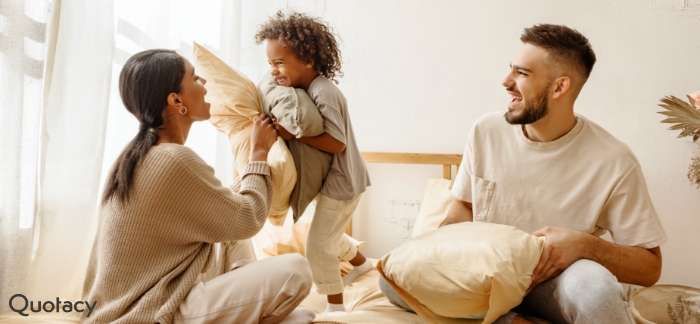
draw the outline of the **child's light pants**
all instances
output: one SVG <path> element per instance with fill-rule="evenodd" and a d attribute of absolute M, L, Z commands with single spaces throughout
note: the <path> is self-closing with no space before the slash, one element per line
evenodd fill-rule
<path fill-rule="evenodd" d="M 255 256 L 250 239 L 241 241 L 217 243 L 214 252 L 215 256 L 205 273 L 200 274 L 197 282 L 182 302 L 174 317 L 174 323 L 279 323 L 291 313 L 304 299 L 308 294 L 312 285 L 310 269 L 306 260 L 298 254 L 289 254 L 267 258 L 256 262 Z"/>
<path fill-rule="evenodd" d="M 316 208 L 307 239 L 306 254 L 313 276 L 313 281 L 316 285 L 318 293 L 322 295 L 334 295 L 342 293 L 344 288 L 341 276 L 339 261 L 349 261 L 356 257 L 357 247 L 344 234 L 346 227 L 350 221 L 360 199 L 360 195 L 350 200 L 336 200 L 319 193 Z"/>

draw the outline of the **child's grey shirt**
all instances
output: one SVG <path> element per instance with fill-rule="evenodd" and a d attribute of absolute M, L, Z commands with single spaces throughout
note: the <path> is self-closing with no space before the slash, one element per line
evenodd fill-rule
<path fill-rule="evenodd" d="M 345 150 L 334 155 L 329 172 L 321 189 L 321 193 L 336 200 L 349 200 L 363 193 L 370 184 L 370 181 L 365 163 L 357 146 L 347 106 L 347 101 L 342 93 L 333 82 L 319 75 L 311 84 L 307 92 L 309 96 L 315 103 L 323 117 L 325 132 L 337 140 L 345 144 Z"/>

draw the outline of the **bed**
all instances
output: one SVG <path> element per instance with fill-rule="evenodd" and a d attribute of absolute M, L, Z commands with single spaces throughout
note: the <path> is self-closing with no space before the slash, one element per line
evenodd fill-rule
<path fill-rule="evenodd" d="M 314 323 L 322 324 L 327 323 L 425 323 L 420 317 L 393 305 L 384 296 L 378 286 L 379 273 L 375 268 L 357 279 L 354 283 L 346 287 L 344 293 L 346 312 L 322 313 L 326 306 L 326 296 L 318 295 L 313 288 L 311 294 L 299 305 L 313 310 L 318 314 Z M 628 292 L 631 311 L 637 323 L 643 324 L 658 323 L 700 323 L 700 288 L 687 286 L 659 284 L 649 288 L 631 287 Z M 362 154 L 366 163 L 424 164 L 442 166 L 444 179 L 451 179 L 453 167 L 457 170 L 461 161 L 461 155 L 457 154 L 380 153 L 366 152 Z M 30 320 L 11 312 L 0 315 L 0 323 L 79 323 L 76 313 L 33 314 Z M 264 251 L 263 244 L 256 244 L 256 252 L 259 258 L 269 257 L 270 254 L 279 254 L 299 252 L 290 244 L 277 244 L 275 251 Z M 345 231 L 352 236 L 352 222 Z M 481 323 L 477 320 L 464 320 L 464 323 Z M 530 319 L 538 323 L 549 323 L 538 319 Z M 265 240 L 265 231 L 257 238 Z M 377 259 L 369 259 L 376 267 Z M 289 233 L 277 232 L 283 236 Z M 266 228 L 269 232 L 271 224 Z M 275 230 L 283 230 L 275 226 Z M 362 242 L 357 242 L 360 247 Z"/>

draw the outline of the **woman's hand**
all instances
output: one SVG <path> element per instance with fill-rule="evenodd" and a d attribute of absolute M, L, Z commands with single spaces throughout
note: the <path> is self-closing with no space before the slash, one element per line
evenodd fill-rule
<path fill-rule="evenodd" d="M 250 155 L 250 161 L 266 161 L 268 152 L 277 139 L 278 134 L 271 123 L 270 119 L 262 113 L 253 120 L 253 127 L 250 138 L 250 146 L 251 150 Z"/>

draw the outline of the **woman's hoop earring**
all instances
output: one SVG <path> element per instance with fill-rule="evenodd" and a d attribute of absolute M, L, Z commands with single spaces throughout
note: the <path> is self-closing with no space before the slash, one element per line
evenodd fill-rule
<path fill-rule="evenodd" d="M 185 115 L 187 113 L 187 109 L 184 105 L 183 107 L 184 111 L 182 109 L 180 110 L 179 111 L 180 114 Z"/>

